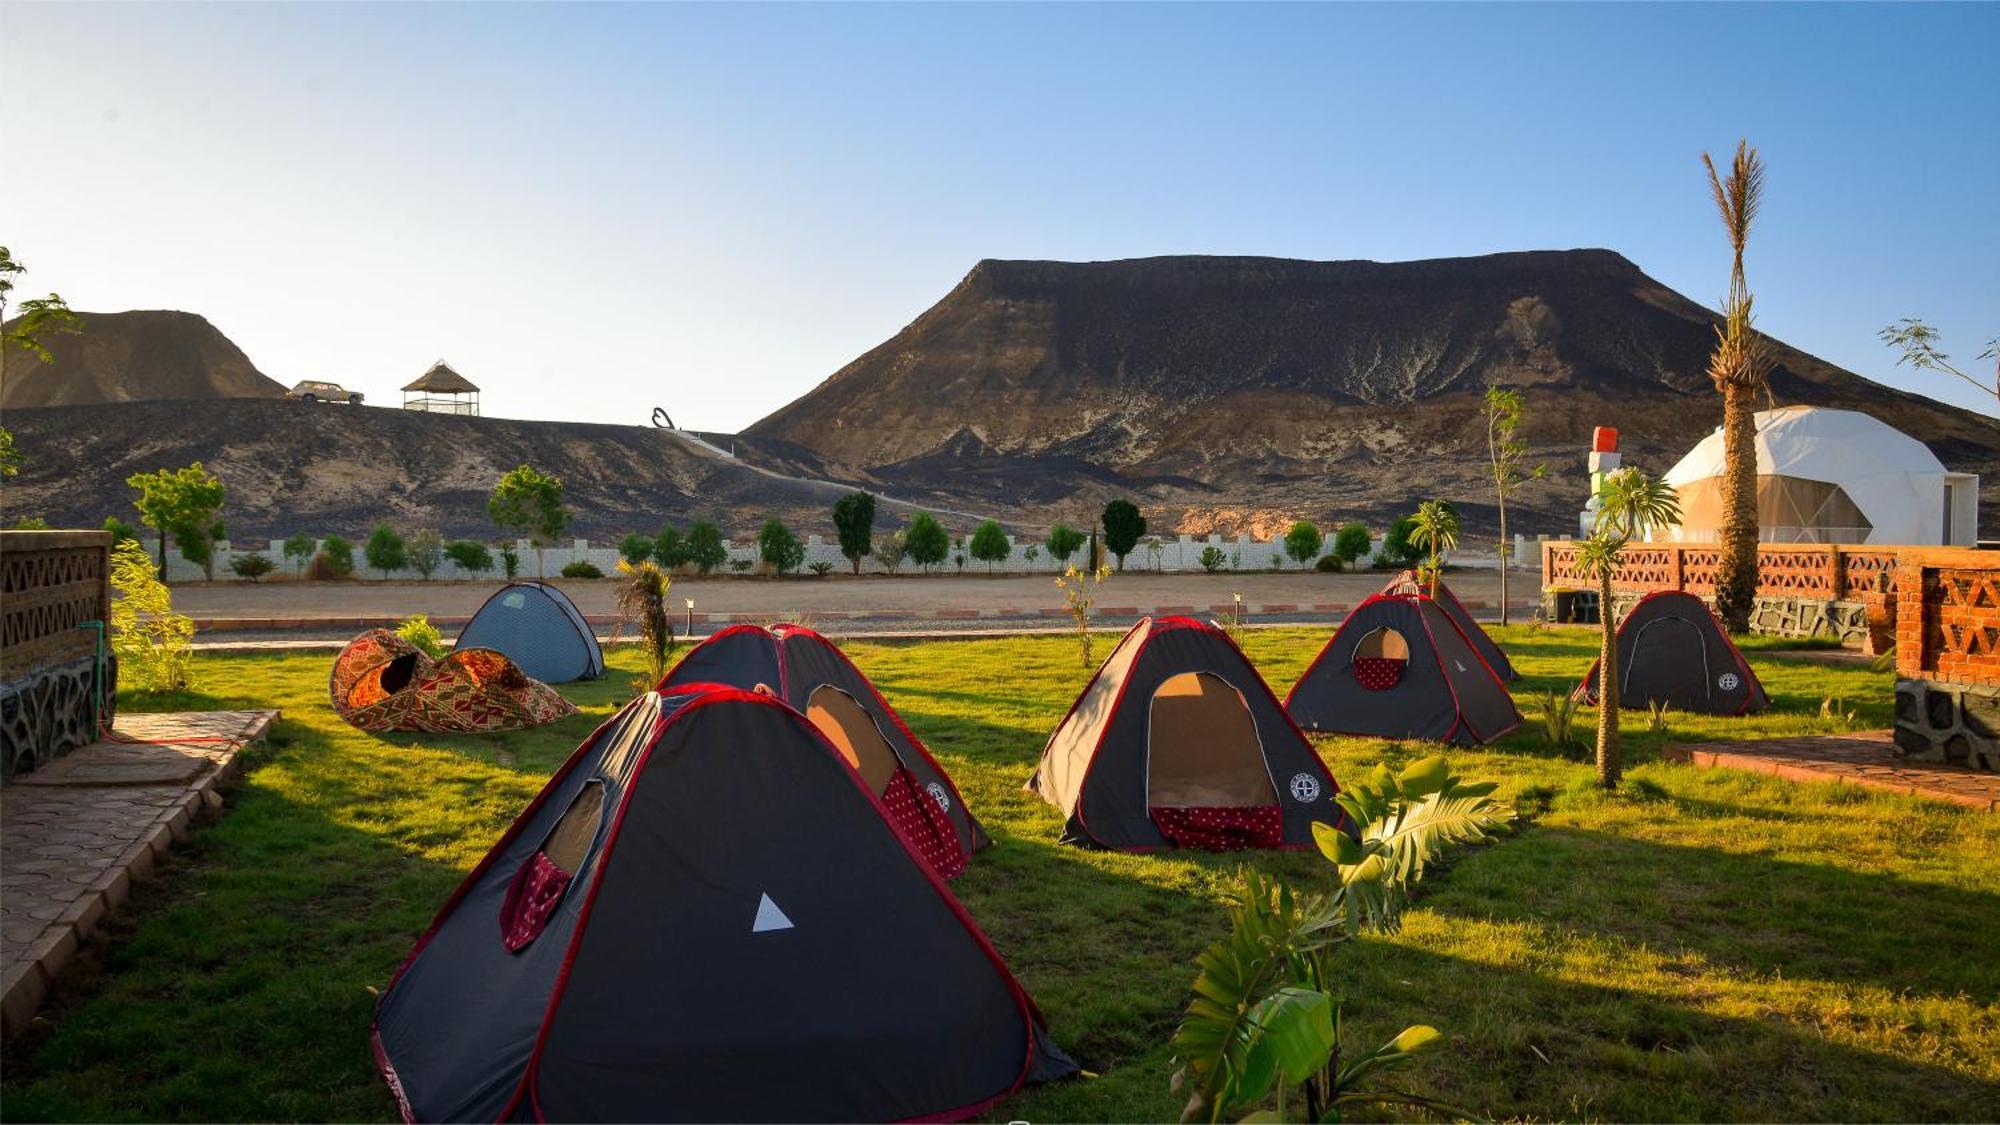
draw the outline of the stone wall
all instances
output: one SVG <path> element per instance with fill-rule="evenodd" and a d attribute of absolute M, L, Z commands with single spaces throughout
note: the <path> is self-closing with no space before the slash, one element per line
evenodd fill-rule
<path fill-rule="evenodd" d="M 109 534 L 101 531 L 0 531 L 0 782 L 92 740 L 98 720 L 98 655 L 109 604 Z M 115 689 L 115 670 L 107 655 L 103 686 L 107 712 Z"/>
<path fill-rule="evenodd" d="M 1894 619 L 1898 680 L 1894 737 L 1900 751 L 1914 758 L 2000 771 L 2000 552 L 1947 548 L 1908 549 L 1899 558 L 1894 577 Z"/>

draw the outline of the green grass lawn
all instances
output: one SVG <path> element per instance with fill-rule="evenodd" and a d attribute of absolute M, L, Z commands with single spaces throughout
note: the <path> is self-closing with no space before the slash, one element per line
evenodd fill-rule
<path fill-rule="evenodd" d="M 1459 774 L 1499 780 L 1524 821 L 1498 844 L 1459 852 L 1426 882 L 1401 934 L 1351 941 L 1338 954 L 1351 1032 L 1372 1044 L 1415 1021 L 1437 1025 L 1452 1045 L 1408 1071 L 1408 1086 L 1498 1118 L 1883 1120 L 1994 1119 L 2000 1110 L 2000 817 L 1912 798 L 1658 763 L 1661 741 L 1821 731 L 1820 699 L 1843 694 L 1865 728 L 1890 722 L 1890 677 L 1864 668 L 1805 663 L 1754 645 L 1751 656 L 1776 708 L 1748 721 L 1674 716 L 1670 734 L 1644 732 L 1645 714 L 1627 714 L 1628 787 L 1603 796 L 1582 757 L 1545 749 L 1529 726 L 1493 747 L 1449 751 Z M 0 1115 L 26 1119 L 388 1119 L 394 1110 L 372 1067 L 366 1035 L 374 997 L 448 893 L 575 744 L 623 701 L 637 660 L 615 649 L 609 680 L 563 688 L 584 714 L 536 732 L 484 737 L 370 736 L 345 727 L 326 705 L 327 655 L 211 657 L 197 663 L 203 694 L 178 706 L 284 708 L 221 821 L 202 829 L 115 923 L 109 951 L 74 974 L 47 1013 L 49 1025 L 6 1047 Z M 1058 1040 L 1096 1077 L 1034 1089 L 999 1107 L 1000 1120 L 1172 1120 L 1167 1040 L 1184 1005 L 1193 955 L 1227 925 L 1219 901 L 1243 855 L 1122 855 L 1058 846 L 1059 814 L 1021 790 L 1046 736 L 1088 677 L 1069 638 L 854 644 L 848 650 L 931 747 L 997 841 L 954 886 L 1043 1009 Z M 1516 689 L 1533 722 L 1533 692 L 1572 685 L 1595 653 L 1592 633 L 1498 630 L 1526 681 Z M 1254 631 L 1249 652 L 1281 694 L 1319 647 L 1322 630 Z M 1337 779 L 1433 749 L 1350 738 L 1322 744 Z M 1247 860 L 1305 883 L 1327 877 L 1317 856 L 1258 854 Z"/>

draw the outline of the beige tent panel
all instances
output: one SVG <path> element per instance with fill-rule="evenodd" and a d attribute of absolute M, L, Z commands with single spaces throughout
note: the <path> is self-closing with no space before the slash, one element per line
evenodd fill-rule
<path fill-rule="evenodd" d="M 1062 810 L 1065 816 L 1073 815 L 1096 744 L 1096 740 L 1117 700 L 1127 675 L 1144 645 L 1148 631 L 1143 623 L 1132 630 L 1105 662 L 1069 716 L 1052 735 L 1029 787 Z"/>
<path fill-rule="evenodd" d="M 1169 677 L 1155 693 L 1151 705 L 1148 753 L 1148 805 L 1154 807 L 1214 807 L 1235 808 L 1277 805 L 1277 795 L 1267 770 L 1263 748 L 1253 718 L 1240 692 L 1221 677 L 1207 672 L 1188 672 Z"/>
<path fill-rule="evenodd" d="M 566 873 L 576 874 L 595 838 L 602 815 L 604 792 L 603 784 L 593 782 L 585 785 L 560 819 L 541 850 L 552 861 Z"/>
<path fill-rule="evenodd" d="M 1405 661 L 1409 660 L 1409 649 L 1407 641 L 1399 631 L 1383 626 L 1374 630 L 1364 636 L 1358 644 L 1354 653 L 1354 659 L 1383 659 Z"/>
<path fill-rule="evenodd" d="M 809 698 L 806 716 L 861 775 L 872 791 L 879 796 L 885 792 L 900 766 L 900 761 L 869 713 L 851 695 L 831 685 L 820 685 Z"/>
<path fill-rule="evenodd" d="M 1757 504 L 1760 538 L 1768 542 L 1865 543 L 1874 526 L 1842 487 L 1837 484 L 1791 476 L 1760 474 L 1757 479 Z M 1727 510 L 1722 477 L 1707 477 L 1683 484 L 1678 490 L 1683 516 L 1679 534 L 1684 540 L 1705 541 L 1719 538 Z"/>

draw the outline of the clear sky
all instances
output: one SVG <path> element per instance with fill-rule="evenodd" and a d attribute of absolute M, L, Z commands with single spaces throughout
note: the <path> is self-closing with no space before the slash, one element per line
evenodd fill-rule
<path fill-rule="evenodd" d="M 1748 135 L 1769 163 L 1768 206 L 1748 259 L 1763 329 L 1879 381 L 1994 413 L 1995 399 L 1948 378 L 1901 369 L 1874 334 L 1898 316 L 1921 315 L 1942 330 L 1954 359 L 1990 380 L 1994 365 L 1973 358 L 2000 327 L 2000 5 L 966 6 L 7 5 L 0 7 L 0 239 L 28 264 L 27 294 L 57 289 L 79 310 L 174 307 L 204 313 L 276 379 L 334 378 L 383 401 L 440 356 L 484 386 L 489 414 L 639 423 L 659 404 L 688 426 L 735 430 L 783 404 L 918 316 L 982 257 L 1099 259 L 1189 252 L 1393 260 L 1535 248 L 1612 247 L 1673 288 L 1712 305 L 1725 289 L 1727 256 L 1697 158 Z"/>

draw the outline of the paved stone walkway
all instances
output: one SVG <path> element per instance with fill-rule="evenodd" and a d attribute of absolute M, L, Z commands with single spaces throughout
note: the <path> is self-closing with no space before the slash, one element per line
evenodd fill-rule
<path fill-rule="evenodd" d="M 279 714 L 276 710 L 119 715 L 111 738 L 86 746 L 10 783 L 0 794 L 0 987 L 0 1029 L 10 1036 L 27 1025 L 46 997 L 49 987 L 102 918 L 127 900 L 132 880 L 145 878 L 174 841 L 184 836 L 197 816 L 221 806 L 218 787 L 235 776 L 237 750 L 265 735 Z"/>
<path fill-rule="evenodd" d="M 1796 781 L 1836 781 L 1937 799 L 1988 811 L 2000 811 L 2000 773 L 1914 761 L 1895 754 L 1891 731 L 1883 730 L 1836 735 L 1812 736 L 1753 741 L 1690 744 L 1669 743 L 1660 750 L 1663 760 L 1686 762 L 1699 766 L 1745 769 Z"/>

